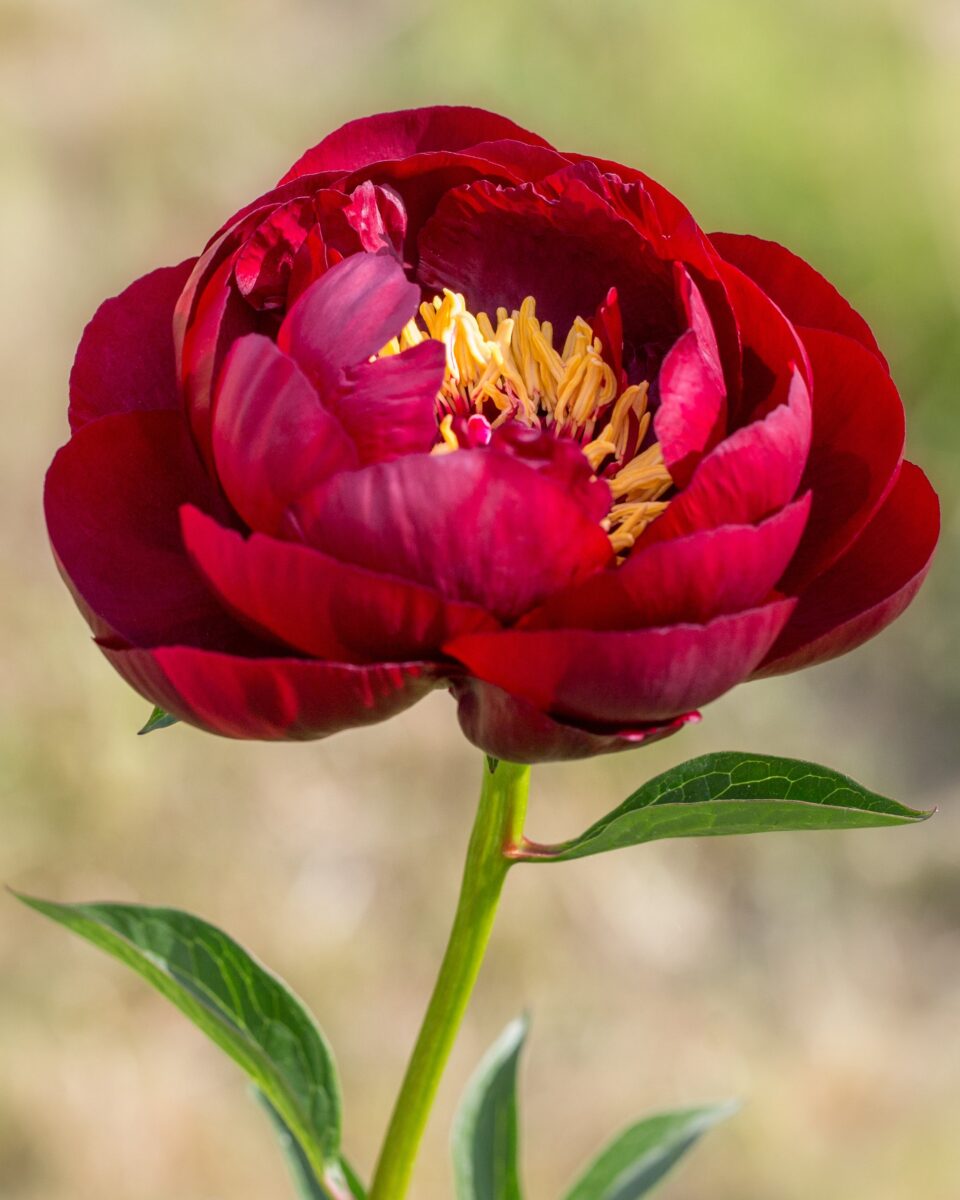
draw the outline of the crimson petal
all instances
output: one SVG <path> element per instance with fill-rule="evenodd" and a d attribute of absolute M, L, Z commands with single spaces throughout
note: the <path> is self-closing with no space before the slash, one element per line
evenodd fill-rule
<path fill-rule="evenodd" d="M 514 619 L 556 590 L 598 570 L 610 560 L 611 546 L 600 526 L 583 513 L 581 506 L 545 474 L 492 447 L 441 455 L 413 455 L 337 476 L 297 504 L 297 516 L 307 542 L 335 558 L 432 587 L 449 600 L 480 604 L 501 621 Z"/>
<path fill-rule="evenodd" d="M 438 680 L 429 663 L 385 663 L 365 666 L 290 658 L 248 658 L 180 646 L 166 646 L 151 650 L 100 646 L 110 663 L 142 696 L 182 720 L 212 733 L 234 738 L 268 740 L 306 740 L 322 738 L 349 728 L 383 721 L 411 706 L 437 686 Z"/>
<path fill-rule="evenodd" d="M 218 602 L 189 561 L 183 548 L 178 513 L 181 504 L 190 503 L 230 520 L 222 499 L 206 476 L 180 412 L 132 412 L 104 417 L 80 429 L 56 456 L 47 474 L 44 500 L 49 535 L 60 569 L 80 608 L 97 637 L 118 637 L 145 646 L 167 641 L 222 647 L 249 640 Z"/>
<path fill-rule="evenodd" d="M 235 343 L 224 365 L 217 396 L 213 438 L 214 457 L 219 477 L 231 502 L 249 525 L 265 532 L 276 532 L 283 527 L 286 508 L 309 488 L 336 471 L 357 465 L 356 451 L 335 417 L 323 407 L 315 390 L 296 364 L 267 338 L 253 333 Z"/>
<path fill-rule="evenodd" d="M 904 461 L 895 485 L 877 513 L 845 555 L 802 594 L 793 616 L 756 673 L 757 677 L 780 674 L 822 662 L 852 650 L 881 631 L 904 611 L 915 596 L 930 567 L 940 528 L 939 499 L 921 469 Z"/>
<path fill-rule="evenodd" d="M 266 630 L 302 652 L 322 658 L 355 662 L 436 657 L 444 640 L 462 633 L 495 627 L 496 623 L 477 606 L 447 602 L 429 588 L 346 564 L 307 547 L 256 534 L 246 540 L 195 509 L 185 508 L 182 513 L 184 539 L 189 553 L 212 588 L 228 606 L 257 627 Z"/>
<path fill-rule="evenodd" d="M 483 681 L 469 678 L 455 683 L 451 690 L 458 702 L 458 717 L 462 730 L 469 741 L 488 754 L 513 762 L 527 763 L 572 760 L 637 748 L 677 732 L 686 725 L 700 720 L 698 712 L 685 713 L 668 722 L 640 724 L 632 727 L 613 729 L 592 728 L 569 723 L 546 714 L 525 701 Z"/>
<path fill-rule="evenodd" d="M 710 235 L 710 240 L 724 259 L 737 267 L 763 289 L 791 321 L 796 324 L 843 333 L 857 341 L 887 365 L 875 338 L 867 323 L 826 279 L 805 261 L 777 243 L 749 235 L 715 233 Z"/>
<path fill-rule="evenodd" d="M 514 630 L 466 635 L 446 645 L 445 650 L 478 677 L 530 702 L 537 708 L 569 720 L 615 724 L 670 720 L 713 700 L 750 675 L 765 656 L 793 611 L 795 600 L 780 600 L 756 609 L 717 618 L 704 625 L 688 624 L 625 632 L 611 632 L 576 629 L 537 631 Z"/>
<path fill-rule="evenodd" d="M 74 432 L 89 422 L 111 413 L 175 409 L 182 403 L 176 374 L 173 332 L 173 316 L 176 302 L 197 260 L 191 258 L 178 265 L 159 269 L 138 279 L 117 296 L 102 303 L 84 331 L 70 376 L 69 426 Z"/>

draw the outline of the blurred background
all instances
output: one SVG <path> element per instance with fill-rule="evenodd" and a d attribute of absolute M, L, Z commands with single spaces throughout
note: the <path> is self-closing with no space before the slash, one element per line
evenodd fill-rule
<path fill-rule="evenodd" d="M 503 111 L 567 148 L 638 164 L 680 194 L 706 229 L 750 231 L 782 241 L 821 268 L 872 322 L 908 405 L 911 455 L 925 465 L 943 495 L 946 532 L 929 586 L 890 633 L 847 659 L 800 676 L 743 688 L 709 709 L 704 723 L 651 750 L 535 772 L 530 833 L 543 840 L 575 833 L 653 772 L 712 748 L 759 748 L 823 760 L 912 805 L 942 807 L 934 822 L 912 829 L 655 845 L 557 869 L 522 869 L 511 878 L 491 953 L 440 1098 L 415 1181 L 418 1200 L 449 1198 L 448 1116 L 469 1071 L 505 1023 L 524 1007 L 535 1015 L 524 1078 L 526 1172 L 530 1198 L 553 1198 L 597 1144 L 647 1109 L 740 1096 L 746 1105 L 664 1189 L 664 1200 L 954 1200 L 960 1191 L 960 677 L 954 653 L 960 631 L 960 154 L 960 4 L 955 0 L 672 0 L 518 0 L 470 6 L 419 0 L 0 0 L 0 260 L 6 280 L 0 338 L 3 671 L 0 675 L 0 880 L 59 899 L 129 899 L 187 907 L 227 927 L 308 997 L 337 1050 L 345 1087 L 347 1152 L 369 1172 L 447 931 L 480 771 L 479 756 L 459 738 L 452 703 L 440 694 L 389 725 L 302 747 L 229 744 L 181 727 L 136 739 L 147 709 L 97 655 L 50 561 L 40 511 L 41 473 L 66 434 L 66 382 L 75 342 L 96 305 L 141 272 L 194 253 L 224 217 L 272 183 L 304 148 L 346 119 L 381 109 L 441 101 L 473 102 Z M 254 1200 L 291 1194 L 277 1150 L 236 1069 L 136 978 L 8 899 L 0 900 L 0 1196 L 5 1200 Z"/>

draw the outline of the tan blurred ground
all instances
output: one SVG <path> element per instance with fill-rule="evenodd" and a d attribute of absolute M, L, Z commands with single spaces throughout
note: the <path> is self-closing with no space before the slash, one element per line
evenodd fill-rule
<path fill-rule="evenodd" d="M 3 670 L 0 676 L 0 879 L 59 899 L 128 898 L 186 906 L 227 926 L 310 999 L 338 1051 L 346 1094 L 347 1149 L 367 1172 L 445 935 L 480 766 L 441 695 L 388 726 L 305 747 L 234 746 L 180 728 L 137 740 L 145 706 L 99 660 L 48 559 L 39 510 L 40 475 L 65 431 L 65 383 L 74 344 L 94 305 L 145 269 L 192 254 L 225 215 L 273 181 L 303 148 L 348 116 L 417 102 L 470 101 L 501 109 L 562 144 L 639 164 L 681 193 L 707 228 L 749 229 L 787 242 L 830 274 L 874 323 L 911 410 L 911 451 L 929 467 L 944 495 L 947 532 L 931 586 L 896 630 L 849 660 L 788 681 L 750 686 L 712 708 L 704 724 L 657 748 L 609 761 L 537 771 L 530 830 L 542 838 L 576 831 L 652 771 L 709 748 L 763 748 L 823 759 L 910 803 L 943 805 L 936 822 L 910 830 L 660 845 L 563 868 L 518 870 L 417 1173 L 417 1200 L 450 1196 L 445 1136 L 453 1099 L 483 1048 L 519 1009 L 535 1014 L 524 1093 L 530 1200 L 556 1196 L 582 1158 L 618 1126 L 650 1107 L 740 1095 L 747 1106 L 663 1192 L 677 1200 L 954 1200 L 960 1192 L 960 854 L 957 504 L 960 497 L 960 156 L 960 9 L 955 0 L 800 0 L 789 6 L 752 0 L 451 5 L 333 0 L 0 0 L 0 350 Z M 236 1070 L 137 980 L 9 901 L 0 901 L 0 1196 L 5 1200 L 259 1200 L 289 1195 L 278 1153 Z"/>

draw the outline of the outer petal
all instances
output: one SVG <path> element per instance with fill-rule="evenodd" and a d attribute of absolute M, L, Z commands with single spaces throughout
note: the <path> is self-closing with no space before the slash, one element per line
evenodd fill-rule
<path fill-rule="evenodd" d="M 357 465 L 356 451 L 335 417 L 324 408 L 314 388 L 293 361 L 268 339 L 260 335 L 249 335 L 235 343 L 221 373 L 213 435 L 214 457 L 219 477 L 230 500 L 249 526 L 268 533 L 281 530 L 288 506 L 312 486 L 337 471 Z"/>
<path fill-rule="evenodd" d="M 432 666 L 422 663 L 391 663 L 363 666 L 290 658 L 247 658 L 179 646 L 160 647 L 154 650 L 127 649 L 101 646 L 113 666 L 142 696 L 181 719 L 206 731 L 234 738 L 268 740 L 307 740 L 325 737 L 349 728 L 379 722 L 399 713 L 426 695 L 438 682 Z"/>
<path fill-rule="evenodd" d="M 643 724 L 630 728 L 604 730 L 568 723 L 550 716 L 521 699 L 482 681 L 468 678 L 455 684 L 451 689 L 458 702 L 458 718 L 465 737 L 486 753 L 509 761 L 528 763 L 578 759 L 635 748 L 661 739 L 678 731 L 685 725 L 699 720 L 699 712 L 684 713 L 670 722 Z"/>
<path fill-rule="evenodd" d="M 406 158 L 413 154 L 426 151 L 455 151 L 468 149 L 480 143 L 505 139 L 518 141 L 532 146 L 549 147 L 549 143 L 505 118 L 479 108 L 460 106 L 434 106 L 374 115 L 349 122 L 329 135 L 300 158 L 281 180 L 282 184 L 297 176 L 331 170 L 349 172 L 375 162 Z"/>
<path fill-rule="evenodd" d="M 881 631 L 904 611 L 917 592 L 930 567 L 940 528 L 939 500 L 921 469 L 905 461 L 896 483 L 879 511 L 847 553 L 829 570 L 817 578 L 800 599 L 793 616 L 756 673 L 758 677 L 779 674 L 827 660 L 852 650 Z"/>
<path fill-rule="evenodd" d="M 867 323 L 826 279 L 802 259 L 779 244 L 749 235 L 715 233 L 710 235 L 710 240 L 724 259 L 737 267 L 758 284 L 794 324 L 838 332 L 856 340 L 886 364 L 875 338 Z"/>
<path fill-rule="evenodd" d="M 802 484 L 813 491 L 813 507 L 806 535 L 783 586 L 789 592 L 800 593 L 809 581 L 836 560 L 861 532 L 895 481 L 903 453 L 905 426 L 903 407 L 895 385 L 879 360 L 858 343 L 843 335 L 819 330 L 802 330 L 814 373 L 813 406 L 813 432 L 810 456 Z"/>
<path fill-rule="evenodd" d="M 335 558 L 430 587 L 450 600 L 479 604 L 501 621 L 514 619 L 554 591 L 603 567 L 611 557 L 610 544 L 600 526 L 583 513 L 579 504 L 540 472 L 493 448 L 461 451 L 443 456 L 413 455 L 338 476 L 299 503 L 296 513 L 307 542 Z"/>
<path fill-rule="evenodd" d="M 342 563 L 305 546 L 255 534 L 247 540 L 194 509 L 186 508 L 182 514 L 184 538 L 189 553 L 213 590 L 233 610 L 255 626 L 268 631 L 300 651 L 320 658 L 356 662 L 439 657 L 439 646 L 449 638 L 466 632 L 497 627 L 495 621 L 476 606 L 446 602 L 436 593 L 418 585 Z"/>
<path fill-rule="evenodd" d="M 718 616 L 751 608 L 765 601 L 786 570 L 801 538 L 810 508 L 809 494 L 758 525 L 728 525 L 636 549 L 622 565 L 597 574 L 573 588 L 556 594 L 519 624 L 523 629 L 574 628 L 601 630 L 629 630 L 681 622 L 703 623 Z"/>
<path fill-rule="evenodd" d="M 444 647 L 476 676 L 532 703 L 535 707 L 573 721 L 609 725 L 668 720 L 711 701 L 748 677 L 767 653 L 789 617 L 795 602 L 789 599 L 699 625 L 682 625 L 628 632 L 599 632 L 578 629 L 539 631 L 510 630 L 499 633 L 466 635 Z"/>
<path fill-rule="evenodd" d="M 44 500 L 49 535 L 60 569 L 78 604 L 96 634 L 148 646 L 168 641 L 223 647 L 252 641 L 224 610 L 188 560 L 180 536 L 178 509 L 187 502 L 230 520 L 221 499 L 202 468 L 180 412 L 130 413 L 108 416 L 81 429 L 56 456 L 47 475 Z"/>
<path fill-rule="evenodd" d="M 137 280 L 117 296 L 103 302 L 84 331 L 70 376 L 69 425 L 74 432 L 92 420 L 117 412 L 177 409 L 181 402 L 176 373 L 172 326 L 174 308 L 196 260 L 191 258 L 176 266 L 161 268 Z"/>

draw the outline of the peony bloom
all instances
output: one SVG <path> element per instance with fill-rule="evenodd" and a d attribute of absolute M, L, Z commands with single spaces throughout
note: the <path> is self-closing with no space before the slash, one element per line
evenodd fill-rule
<path fill-rule="evenodd" d="M 927 571 L 939 531 L 938 500 L 921 470 L 903 460 L 904 408 L 869 327 L 816 271 L 780 246 L 748 236 L 704 234 L 678 199 L 636 170 L 555 149 L 506 119 L 474 109 L 430 108 L 353 121 L 306 153 L 274 189 L 230 218 L 197 259 L 147 275 L 101 307 L 84 333 L 71 378 L 70 440 L 54 459 L 46 485 L 47 524 L 60 568 L 106 657 L 140 693 L 182 720 L 236 738 L 314 738 L 393 715 L 438 686 L 453 690 L 466 736 L 488 753 L 520 761 L 578 757 L 627 747 L 673 731 L 736 683 L 829 660 L 873 636 L 905 610 Z"/>

